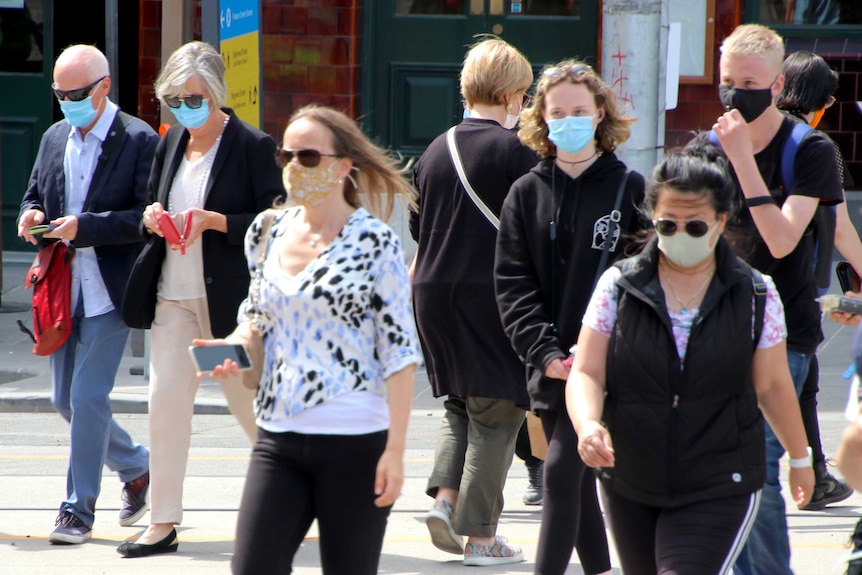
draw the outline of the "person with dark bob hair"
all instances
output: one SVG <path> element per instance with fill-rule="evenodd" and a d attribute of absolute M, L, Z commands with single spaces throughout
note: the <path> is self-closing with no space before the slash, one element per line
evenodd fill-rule
<path fill-rule="evenodd" d="M 737 194 L 725 161 L 713 150 L 691 145 L 685 153 L 669 153 L 652 172 L 643 206 L 656 231 L 638 255 L 617 263 L 602 275 L 585 313 L 572 370 L 566 385 L 566 403 L 578 437 L 578 451 L 586 465 L 598 469 L 604 505 L 624 573 L 631 575 L 663 573 L 729 573 L 754 521 L 766 477 L 764 415 L 790 454 L 790 486 L 798 507 L 809 501 L 814 482 L 813 471 L 808 467 L 807 442 L 786 358 L 786 330 L 781 300 L 771 278 L 754 271 L 738 257 L 722 235 Z"/>
<path fill-rule="evenodd" d="M 815 128 L 819 126 L 826 112 L 835 102 L 834 94 L 838 87 L 838 75 L 821 56 L 807 51 L 800 51 L 789 54 L 784 62 L 785 87 L 776 100 L 779 108 Z M 836 205 L 819 207 L 815 215 L 818 252 L 815 273 L 821 293 L 827 291 L 832 275 L 832 247 L 836 247 L 857 273 L 862 272 L 862 243 L 850 218 L 846 201 Z M 812 499 L 804 510 L 816 511 L 845 500 L 853 494 L 852 489 L 829 473 L 821 442 L 817 410 L 817 394 L 819 390 L 819 365 L 815 354 L 800 395 L 800 405 L 813 456 L 816 484 Z M 837 144 L 833 142 L 841 176 L 842 189 L 852 186 L 853 182 Z M 843 314 L 831 317 L 841 323 L 857 323 L 859 318 Z"/>

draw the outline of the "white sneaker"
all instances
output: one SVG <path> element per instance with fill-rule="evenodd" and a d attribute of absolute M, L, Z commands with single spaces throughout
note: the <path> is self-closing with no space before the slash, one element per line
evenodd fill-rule
<path fill-rule="evenodd" d="M 508 545 L 506 538 L 498 535 L 493 545 L 479 545 L 468 542 L 464 554 L 464 559 L 463 564 L 466 566 L 490 566 L 521 562 L 524 558 L 523 551 L 519 548 Z"/>
<path fill-rule="evenodd" d="M 450 503 L 446 501 L 436 501 L 431 510 L 426 515 L 426 525 L 431 536 L 432 543 L 439 549 L 446 552 L 460 555 L 464 553 L 464 547 L 463 538 L 455 533 L 452 524 L 452 520 L 454 512 Z"/>

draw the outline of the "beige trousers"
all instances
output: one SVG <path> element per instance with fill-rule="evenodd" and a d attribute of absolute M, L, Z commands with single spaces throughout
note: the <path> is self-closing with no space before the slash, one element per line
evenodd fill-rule
<path fill-rule="evenodd" d="M 150 491 L 151 523 L 181 523 L 183 514 L 182 495 L 191 436 L 191 421 L 194 409 L 194 401 L 200 382 L 197 377 L 194 364 L 187 350 L 194 338 L 212 339 L 207 298 L 171 301 L 159 297 L 151 329 L 150 342 L 149 424 L 150 430 Z M 244 387 L 239 377 L 219 381 L 231 412 L 253 444 L 257 434 L 253 406 L 255 392 Z"/>

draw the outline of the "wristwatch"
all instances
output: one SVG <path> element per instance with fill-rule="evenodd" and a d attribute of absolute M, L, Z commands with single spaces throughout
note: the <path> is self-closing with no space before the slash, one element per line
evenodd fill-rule
<path fill-rule="evenodd" d="M 809 468 L 813 467 L 813 459 L 812 450 L 810 446 L 806 448 L 807 450 L 807 456 L 802 458 L 789 458 L 789 464 L 790 468 L 799 469 Z"/>

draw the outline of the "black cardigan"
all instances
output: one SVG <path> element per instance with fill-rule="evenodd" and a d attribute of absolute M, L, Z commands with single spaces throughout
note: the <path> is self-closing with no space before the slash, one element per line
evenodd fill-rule
<path fill-rule="evenodd" d="M 285 194 L 281 173 L 274 160 L 275 144 L 273 138 L 236 117 L 230 109 L 224 108 L 230 115 L 206 185 L 204 209 L 224 214 L 227 220 L 227 234 L 211 230 L 202 233 L 204 279 L 213 336 L 218 338 L 230 334 L 236 326 L 236 316 L 239 305 L 248 293 L 249 274 L 244 252 L 244 238 L 247 229 L 258 213 L 272 206 L 273 202 Z M 123 309 L 124 319 L 133 327 L 148 328 L 154 316 L 158 281 L 166 251 L 165 241 L 157 236 L 150 236 L 142 231 L 149 239 L 134 268 L 127 286 Z M 167 207 L 169 192 L 190 136 L 188 130 L 178 124 L 170 129 L 157 147 L 148 185 L 149 203 L 157 201 Z"/>

